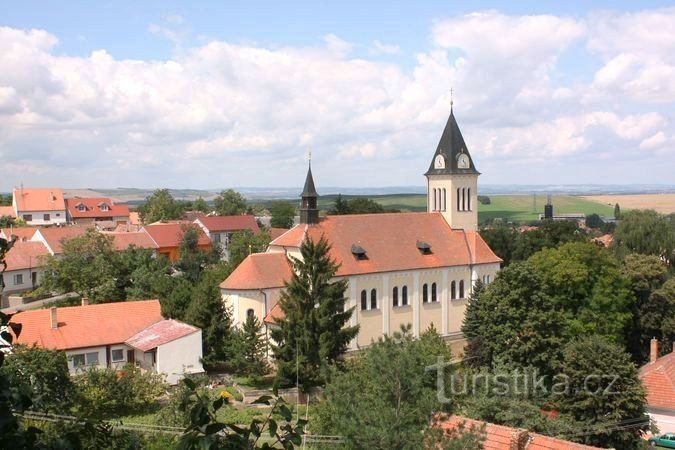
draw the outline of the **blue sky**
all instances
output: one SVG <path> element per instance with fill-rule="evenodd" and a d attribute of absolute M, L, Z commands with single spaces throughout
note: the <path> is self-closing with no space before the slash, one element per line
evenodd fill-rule
<path fill-rule="evenodd" d="M 0 180 L 0 191 L 22 183 L 28 186 L 105 187 L 117 186 L 218 188 L 234 186 L 291 186 L 302 183 L 306 156 L 312 150 L 317 185 L 360 186 L 420 185 L 449 111 L 449 89 L 454 87 L 456 114 L 484 183 L 615 183 L 675 183 L 675 9 L 662 2 L 391 2 L 177 2 L 173 1 L 53 2 L 5 2 L 0 24 L 0 156 L 8 170 Z"/>

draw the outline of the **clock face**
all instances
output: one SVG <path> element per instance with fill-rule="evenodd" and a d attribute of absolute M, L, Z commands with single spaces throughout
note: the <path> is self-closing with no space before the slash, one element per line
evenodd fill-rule
<path fill-rule="evenodd" d="M 468 169 L 470 166 L 469 157 L 465 154 L 460 154 L 458 158 L 457 163 L 459 169 Z"/>
<path fill-rule="evenodd" d="M 445 167 L 445 160 L 443 156 L 439 154 L 440 155 L 437 155 L 434 161 L 434 168 L 437 169 L 444 169 Z"/>

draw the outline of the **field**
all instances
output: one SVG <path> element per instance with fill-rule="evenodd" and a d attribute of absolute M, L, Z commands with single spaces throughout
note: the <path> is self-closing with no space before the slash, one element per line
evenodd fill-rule
<path fill-rule="evenodd" d="M 483 223 L 490 219 L 501 219 L 506 221 L 521 222 L 537 220 L 539 214 L 543 212 L 547 197 L 540 195 L 536 197 L 536 209 L 535 205 L 535 198 L 530 195 L 490 195 L 491 204 L 487 205 L 479 204 L 479 222 Z M 576 196 L 561 195 L 552 197 L 552 202 L 554 206 L 554 214 L 573 213 L 596 214 L 607 217 L 613 217 L 613 207 Z M 368 196 L 373 200 L 388 208 L 404 211 L 426 211 L 426 195 L 418 194 L 400 194 L 398 195 Z M 320 209 L 329 209 L 335 200 L 334 196 L 320 197 Z M 345 200 L 353 197 L 343 196 Z"/>
<path fill-rule="evenodd" d="M 622 210 L 631 209 L 652 209 L 664 214 L 668 214 L 675 213 L 675 194 L 646 194 L 624 195 L 603 195 L 582 197 L 585 199 L 607 205 L 619 204 Z"/>

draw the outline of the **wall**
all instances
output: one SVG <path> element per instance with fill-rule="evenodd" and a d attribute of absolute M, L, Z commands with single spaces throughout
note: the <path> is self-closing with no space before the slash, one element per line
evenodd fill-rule
<path fill-rule="evenodd" d="M 446 200 L 445 209 L 441 209 L 440 211 L 450 226 L 456 229 L 477 230 L 477 214 L 478 208 L 477 195 L 477 175 L 470 175 L 454 174 L 452 175 L 438 175 L 430 176 L 428 182 L 428 211 L 434 211 L 433 196 L 433 189 L 446 189 Z M 466 211 L 458 211 L 457 198 L 456 192 L 458 188 L 470 189 L 470 210 Z"/>
<path fill-rule="evenodd" d="M 31 290 L 35 287 L 37 287 L 42 279 L 44 271 L 43 267 L 34 267 L 36 268 L 10 271 L 7 271 L 2 274 L 4 280 L 5 286 L 3 293 L 17 292 Z M 23 275 L 23 284 L 14 284 L 14 279 L 17 274 Z M 31 281 L 31 275 L 33 272 L 37 274 L 37 281 L 34 287 Z"/>
<path fill-rule="evenodd" d="M 655 423 L 659 430 L 659 433 L 675 432 L 675 411 L 667 411 L 655 410 L 648 408 L 647 410 L 650 417 Z"/>
<path fill-rule="evenodd" d="M 157 372 L 166 374 L 168 384 L 177 384 L 184 374 L 204 373 L 204 370 L 200 361 L 202 357 L 202 334 L 200 330 L 191 334 L 162 345 L 157 348 Z"/>
<path fill-rule="evenodd" d="M 19 211 L 18 218 L 23 219 L 24 214 L 28 214 L 32 215 L 32 221 L 26 221 L 27 224 L 32 226 L 39 225 L 45 225 L 66 224 L 66 210 L 60 211 L 30 211 L 32 212 L 24 211 Z M 50 221 L 43 221 L 43 214 L 50 214 Z"/>
<path fill-rule="evenodd" d="M 84 369 L 85 370 L 91 367 L 106 368 L 106 346 L 100 346 L 98 347 L 94 347 L 84 348 L 72 350 L 68 350 L 65 352 L 68 359 L 68 367 L 71 374 L 75 374 L 79 370 L 74 367 L 72 356 L 76 354 L 83 354 L 87 353 L 94 352 L 98 353 L 98 365 L 88 365 L 82 366 L 78 369 Z"/>
<path fill-rule="evenodd" d="M 237 290 L 239 291 L 221 289 L 222 297 L 226 307 L 230 308 L 232 314 L 233 326 L 239 326 L 245 322 L 247 317 L 247 311 L 252 308 L 256 317 L 262 322 L 269 311 L 275 306 L 279 299 L 281 292 L 281 288 L 270 288 L 272 289 L 254 290 Z"/>

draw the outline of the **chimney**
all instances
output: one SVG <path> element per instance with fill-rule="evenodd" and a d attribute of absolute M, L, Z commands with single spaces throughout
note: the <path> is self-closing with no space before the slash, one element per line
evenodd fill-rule
<path fill-rule="evenodd" d="M 87 297 L 83 297 L 81 300 L 81 306 L 86 306 L 90 303 L 89 302 Z"/>
<path fill-rule="evenodd" d="M 51 328 L 53 329 L 57 329 L 58 327 L 57 314 L 57 308 L 55 307 L 51 307 L 50 310 L 51 324 Z"/>
<path fill-rule="evenodd" d="M 656 338 L 652 338 L 650 344 L 650 363 L 655 363 L 658 358 L 658 341 Z"/>
<path fill-rule="evenodd" d="M 521 429 L 514 429 L 511 435 L 509 445 L 509 450 L 520 450 L 525 449 L 528 443 L 529 439 L 529 435 L 527 430 Z"/>

